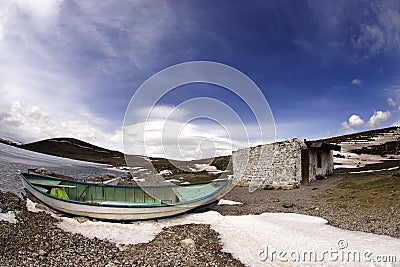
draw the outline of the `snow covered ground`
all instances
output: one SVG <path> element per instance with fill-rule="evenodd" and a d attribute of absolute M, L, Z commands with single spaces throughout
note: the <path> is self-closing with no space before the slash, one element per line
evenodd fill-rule
<path fill-rule="evenodd" d="M 78 233 L 90 238 L 108 239 L 122 249 L 128 244 L 136 244 L 150 241 L 165 227 L 176 225 L 193 223 L 198 224 L 208 224 L 221 235 L 224 251 L 231 253 L 245 264 L 249 266 L 267 266 L 316 265 L 335 266 L 339 265 L 354 266 L 396 266 L 395 263 L 384 264 L 377 262 L 384 260 L 396 260 L 398 265 L 400 261 L 400 239 L 375 234 L 344 230 L 327 225 L 327 221 L 321 218 L 290 213 L 266 213 L 258 215 L 234 216 L 223 216 L 214 210 L 198 214 L 188 214 L 164 220 L 138 222 L 127 224 L 88 221 L 81 223 L 72 218 L 63 218 L 58 226 L 62 229 L 74 233 Z M 33 211 L 37 211 L 34 203 L 28 202 L 28 208 Z"/>
<path fill-rule="evenodd" d="M 381 135 L 370 138 L 373 140 L 359 140 L 361 139 L 338 143 L 341 147 L 341 152 L 334 152 L 334 155 L 340 155 L 345 157 L 343 158 L 334 157 L 334 162 L 338 164 L 334 168 L 354 168 L 363 167 L 369 164 L 379 163 L 385 160 L 396 159 L 400 159 L 400 155 L 386 155 L 386 158 L 379 155 L 362 154 L 360 155 L 350 152 L 350 151 L 363 148 L 363 147 L 383 144 L 387 142 L 392 141 L 400 140 L 400 129 L 398 129 L 389 133 L 382 133 Z"/>
<path fill-rule="evenodd" d="M 9 211 L 6 213 L 0 212 L 0 221 L 6 221 L 10 223 L 16 223 L 17 221 L 15 217 L 15 213 L 13 211 Z"/>

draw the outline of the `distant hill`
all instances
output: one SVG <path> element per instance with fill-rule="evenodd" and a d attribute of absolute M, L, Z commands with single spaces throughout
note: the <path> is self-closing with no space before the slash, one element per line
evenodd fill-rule
<path fill-rule="evenodd" d="M 355 133 L 338 136 L 325 139 L 321 140 L 329 143 L 339 143 L 351 141 L 371 141 L 375 138 L 386 134 L 390 134 L 396 132 L 400 127 L 394 126 L 392 127 L 384 128 L 380 129 L 376 129 L 362 132 Z"/>
<path fill-rule="evenodd" d="M 114 166 L 126 166 L 125 158 L 123 153 L 99 147 L 77 139 L 71 138 L 53 138 L 26 144 L 11 144 L 20 148 L 45 154 L 61 157 L 98 163 L 107 164 Z M 170 163 L 167 159 L 159 158 L 150 158 L 153 165 L 158 171 L 167 170 L 171 170 L 175 173 L 181 173 L 181 171 Z M 225 170 L 230 160 L 230 156 L 222 156 L 214 159 L 211 164 L 218 168 L 216 169 Z M 145 161 L 145 157 L 139 156 L 129 156 L 131 160 L 137 162 L 139 165 Z M 188 164 L 201 163 L 201 161 L 198 162 L 194 161 L 189 161 Z"/>
<path fill-rule="evenodd" d="M 73 159 L 98 163 L 108 164 L 114 166 L 126 166 L 124 154 L 120 152 L 102 148 L 80 140 L 72 138 L 53 138 L 26 144 L 19 143 L 0 138 L 0 143 L 3 143 L 24 149 L 50 155 Z M 390 127 L 388 128 L 378 129 L 362 132 L 344 135 L 321 140 L 326 142 L 340 144 L 344 142 L 372 141 L 379 136 L 389 135 L 400 131 L 400 127 Z M 378 154 L 382 154 L 386 153 L 393 154 L 397 154 L 400 147 L 400 137 L 396 137 L 397 140 L 390 139 L 391 143 L 383 143 L 367 149 L 360 146 L 359 150 L 353 150 L 351 151 L 357 153 Z M 149 158 L 158 171 L 169 169 L 178 174 L 179 170 L 170 163 L 167 159 L 157 158 Z M 225 170 L 230 160 L 231 156 L 216 157 L 210 165 L 216 166 L 218 170 Z M 146 159 L 143 156 L 131 156 L 137 157 L 138 163 Z M 189 161 L 188 164 L 193 164 L 198 163 L 195 161 Z M 367 146 L 372 144 L 364 144 Z"/>
<path fill-rule="evenodd" d="M 13 146 L 19 146 L 23 144 L 18 142 L 17 142 L 6 139 L 0 138 L 0 143 L 1 143 Z"/>
<path fill-rule="evenodd" d="M 48 139 L 31 143 L 19 145 L 20 148 L 45 154 L 67 158 L 98 163 L 108 164 L 115 166 L 124 166 L 125 164 L 124 154 L 120 152 L 106 149 L 72 138 L 51 138 L 53 139 Z"/>

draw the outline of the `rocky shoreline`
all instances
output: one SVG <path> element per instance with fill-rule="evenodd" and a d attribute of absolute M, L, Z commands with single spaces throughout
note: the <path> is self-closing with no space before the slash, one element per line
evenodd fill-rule
<path fill-rule="evenodd" d="M 165 228 L 150 242 L 125 246 L 123 250 L 118 249 L 114 243 L 96 238 L 91 239 L 81 235 L 63 231 L 57 226 L 58 220 L 45 212 L 31 213 L 26 207 L 26 201 L 9 192 L 0 192 L 0 213 L 5 214 L 12 211 L 15 216 L 16 224 L 0 220 L 0 266 L 167 266 L 245 266 L 230 254 L 223 251 L 219 234 L 207 224 L 191 224 L 177 225 Z M 224 215 L 260 214 L 266 212 L 285 212 L 316 216 L 324 218 L 333 226 L 344 229 L 374 233 L 400 238 L 400 174 L 397 170 L 361 173 L 342 172 L 335 176 L 290 190 L 258 190 L 249 194 L 248 188 L 236 187 L 223 198 L 243 203 L 242 205 L 225 205 L 217 206 L 213 209 Z"/>
<path fill-rule="evenodd" d="M 218 233 L 211 229 L 209 225 L 193 224 L 182 225 L 165 228 L 151 242 L 127 246 L 122 252 L 113 243 L 95 238 L 91 239 L 78 234 L 66 232 L 57 227 L 58 220 L 43 212 L 34 213 L 27 210 L 25 201 L 8 192 L 0 192 L 0 208 L 2 213 L 14 212 L 17 222 L 13 223 L 5 221 L 0 221 L 0 266 L 102 266 L 106 267 L 119 266 L 245 266 L 238 260 L 233 258 L 231 254 L 223 252 Z"/>

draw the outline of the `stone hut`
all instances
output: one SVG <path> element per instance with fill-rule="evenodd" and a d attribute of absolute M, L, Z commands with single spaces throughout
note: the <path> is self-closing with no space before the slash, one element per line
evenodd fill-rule
<path fill-rule="evenodd" d="M 262 145 L 254 147 L 240 149 L 232 154 L 234 176 L 240 186 L 248 186 L 251 184 L 267 188 L 283 187 L 283 188 L 296 186 L 300 184 L 304 184 L 323 176 L 327 176 L 333 174 L 333 150 L 340 151 L 340 146 L 327 143 L 320 141 L 302 141 L 296 138 L 291 140 Z"/>

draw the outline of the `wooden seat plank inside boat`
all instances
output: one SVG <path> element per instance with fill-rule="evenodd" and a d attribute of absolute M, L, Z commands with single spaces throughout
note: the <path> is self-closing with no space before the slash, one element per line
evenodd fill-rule
<path fill-rule="evenodd" d="M 45 182 L 31 181 L 31 184 L 43 187 L 61 188 L 74 188 L 77 186 L 65 185 L 60 184 L 61 182 L 62 181 L 58 181 L 58 183 L 54 183 L 55 182 L 53 181 L 50 181 L 53 182 L 53 183 L 48 183 L 48 181 Z"/>

